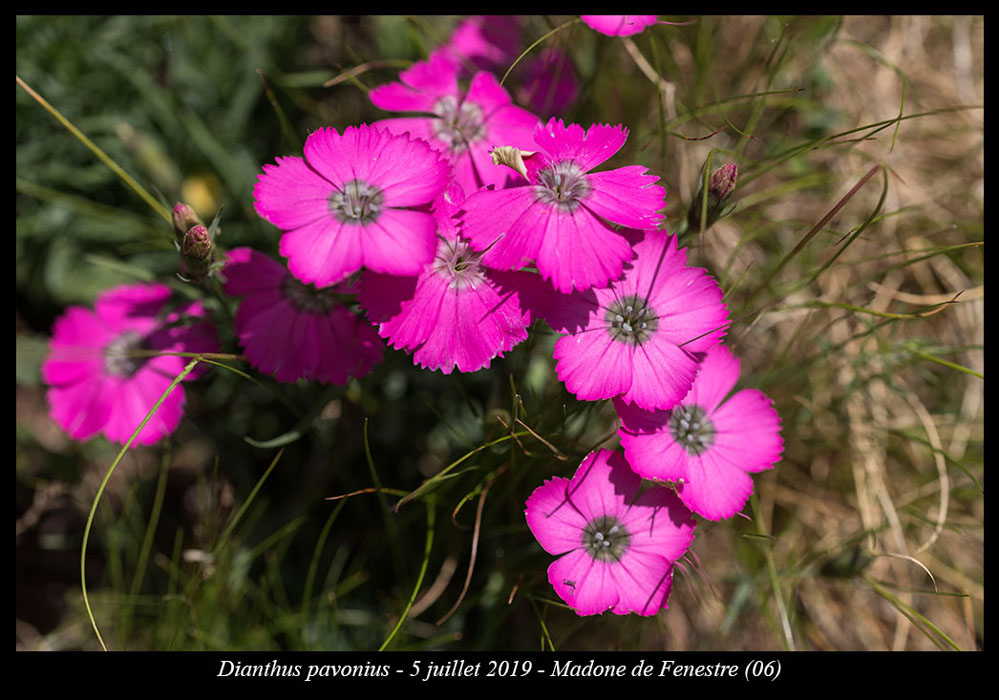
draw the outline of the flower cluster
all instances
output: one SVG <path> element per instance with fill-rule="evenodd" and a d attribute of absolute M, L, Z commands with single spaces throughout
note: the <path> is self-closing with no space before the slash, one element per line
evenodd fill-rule
<path fill-rule="evenodd" d="M 313 381 L 342 385 L 367 375 L 381 359 L 385 345 L 410 353 L 415 365 L 447 374 L 482 370 L 526 339 L 533 320 L 542 318 L 559 337 L 554 346 L 555 372 L 568 391 L 582 401 L 611 400 L 620 420 L 621 453 L 604 449 L 587 455 L 571 478 L 553 477 L 526 500 L 526 521 L 543 549 L 558 557 L 547 570 L 553 589 L 578 613 L 654 614 L 667 606 L 675 566 L 693 541 L 694 513 L 714 521 L 734 516 L 754 489 L 750 474 L 773 467 L 782 452 L 779 417 L 765 394 L 748 388 L 726 399 L 739 378 L 739 360 L 720 344 L 730 322 L 720 287 L 705 269 L 688 266 L 686 250 L 665 229 L 666 190 L 643 164 L 604 165 L 622 151 L 630 132 L 623 124 L 578 125 L 548 114 L 564 109 L 578 93 L 571 63 L 554 51 L 546 54 L 546 68 L 528 67 L 521 97 L 534 111 L 517 106 L 493 71 L 517 56 L 519 23 L 509 18 L 481 17 L 462 23 L 447 44 L 369 93 L 372 106 L 404 115 L 344 128 L 323 127 L 309 134 L 301 155 L 282 156 L 263 166 L 253 193 L 256 212 L 281 232 L 274 240 L 286 264 L 248 247 L 217 251 L 217 227 L 206 228 L 184 204 L 173 209 L 185 277 L 198 284 L 220 269 L 225 294 L 240 299 L 232 330 L 250 365 L 282 382 Z M 94 311 L 74 306 L 55 325 L 50 356 L 43 367 L 54 419 L 75 439 L 103 432 L 110 440 L 124 442 L 184 365 L 182 357 L 163 353 L 214 351 L 215 334 L 198 302 L 169 306 L 169 288 L 155 284 L 119 288 L 100 296 Z M 147 445 L 177 428 L 185 395 L 179 387 L 138 436 Z M 656 22 L 655 16 L 582 17 L 585 23 L 602 33 L 627 37 Z M 719 206 L 735 187 L 734 165 L 714 186 Z"/>

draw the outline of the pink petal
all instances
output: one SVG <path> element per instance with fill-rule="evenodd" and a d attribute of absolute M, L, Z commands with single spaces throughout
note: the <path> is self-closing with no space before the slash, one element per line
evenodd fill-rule
<path fill-rule="evenodd" d="M 614 399 L 614 406 L 622 423 L 619 434 L 626 459 L 633 470 L 645 479 L 676 482 L 687 475 L 686 467 L 688 455 L 686 450 L 675 442 L 668 429 L 670 411 L 645 411 L 633 405 L 625 403 L 619 399 Z"/>
<path fill-rule="evenodd" d="M 104 429 L 114 398 L 106 389 L 104 378 L 101 374 L 95 374 L 78 383 L 69 384 L 64 387 L 51 387 L 47 394 L 52 419 L 74 439 L 85 440 Z"/>
<path fill-rule="evenodd" d="M 603 34 L 611 36 L 629 36 L 642 32 L 647 27 L 655 23 L 658 16 L 650 15 L 580 15 L 583 22 L 593 29 Z"/>
<path fill-rule="evenodd" d="M 416 276 L 399 276 L 383 275 L 366 270 L 361 276 L 361 288 L 358 294 L 358 300 L 362 308 L 366 310 L 369 319 L 376 324 L 387 321 L 400 313 L 402 303 L 413 298 L 420 278 Z"/>
<path fill-rule="evenodd" d="M 276 165 L 265 164 L 254 191 L 255 209 L 261 217 L 283 230 L 297 229 L 332 217 L 329 206 L 329 199 L 334 191 L 334 186 L 307 165 L 301 157 L 278 157 Z"/>
<path fill-rule="evenodd" d="M 243 296 L 268 292 L 277 289 L 289 272 L 285 267 L 265 254 L 248 247 L 231 249 L 227 254 L 227 261 L 223 274 L 226 280 L 223 289 L 228 295 Z"/>
<path fill-rule="evenodd" d="M 525 516 L 529 527 L 541 546 L 550 554 L 559 555 L 581 547 L 583 530 L 588 521 L 567 498 L 568 479 L 557 477 L 545 482 L 533 492 L 526 502 Z"/>
<path fill-rule="evenodd" d="M 372 149 L 366 159 L 370 169 L 363 177 L 358 166 L 358 177 L 379 188 L 384 196 L 384 207 L 401 207 L 418 206 L 432 202 L 444 189 L 451 176 L 449 163 L 425 141 L 407 136 L 390 135 L 377 149 Z"/>
<path fill-rule="evenodd" d="M 708 414 L 713 413 L 733 388 L 738 380 L 740 373 L 740 361 L 727 348 L 721 345 L 716 345 L 709 350 L 701 362 L 697 377 L 690 392 L 684 399 L 684 404 L 701 406 Z"/>
<path fill-rule="evenodd" d="M 113 378 L 108 389 L 115 397 L 103 432 L 108 440 L 121 444 L 126 443 L 133 433 L 169 386 L 173 378 L 145 368 L 129 379 Z M 136 439 L 136 443 L 150 445 L 176 429 L 182 415 L 185 399 L 183 387 L 177 386 L 164 401 Z"/>
<path fill-rule="evenodd" d="M 627 392 L 632 384 L 631 347 L 623 343 L 613 340 L 609 334 L 601 329 L 584 331 L 574 336 L 564 336 L 555 343 L 553 355 L 557 362 L 556 367 L 557 376 L 565 383 L 567 389 L 581 400 L 590 401 L 613 398 Z"/>
<path fill-rule="evenodd" d="M 627 240 L 597 219 L 584 206 L 568 213 L 556 208 L 537 204 L 536 209 L 548 209 L 549 217 L 535 223 L 536 229 L 533 235 L 541 238 L 541 244 L 536 255 L 538 269 L 543 278 L 550 281 L 557 290 L 563 293 L 604 285 L 622 275 L 624 262 L 632 258 L 634 253 Z"/>
<path fill-rule="evenodd" d="M 340 281 L 361 268 L 364 263 L 364 250 L 362 242 L 368 232 L 368 227 L 362 225 L 344 224 L 329 215 L 313 223 L 286 233 L 280 240 L 280 253 L 288 259 L 289 270 L 301 281 L 323 287 Z"/>
<path fill-rule="evenodd" d="M 385 209 L 378 217 L 363 228 L 363 256 L 364 266 L 374 271 L 392 275 L 407 276 L 419 274 L 425 266 L 433 260 L 437 244 L 435 219 L 429 214 L 418 211 L 398 209 Z"/>
<path fill-rule="evenodd" d="M 646 174 L 646 169 L 642 166 L 630 166 L 619 169 L 587 174 L 586 178 L 593 189 L 584 200 L 584 204 L 590 211 L 612 223 L 641 229 L 656 228 L 663 223 L 663 216 L 659 213 L 666 205 L 664 187 L 653 184 L 660 179 L 656 176 Z"/>
<path fill-rule="evenodd" d="M 571 502 L 588 521 L 603 516 L 613 516 L 624 522 L 630 502 L 634 500 L 640 485 L 640 478 L 632 472 L 622 454 L 604 449 L 590 453 L 584 458 L 573 477 L 567 491 L 567 495 Z"/>
<path fill-rule="evenodd" d="M 684 399 L 691 387 L 698 369 L 698 363 L 688 352 L 670 342 L 658 332 L 646 342 L 636 346 L 629 346 L 619 342 L 610 342 L 631 349 L 630 360 L 621 360 L 631 367 L 631 384 L 620 398 L 626 403 L 633 403 L 645 410 L 661 410 L 671 408 Z"/>
<path fill-rule="evenodd" d="M 627 140 L 628 131 L 623 125 L 613 126 L 605 124 L 594 124 L 585 133 L 579 124 L 564 125 L 561 119 L 552 118 L 546 125 L 537 124 L 534 140 L 554 161 L 574 161 L 585 173 L 616 154 Z"/>
<path fill-rule="evenodd" d="M 511 97 L 491 72 L 481 71 L 473 76 L 466 94 L 463 103 L 471 102 L 480 107 L 485 115 L 493 116 L 494 111 L 511 104 Z M 507 146 L 516 144 L 503 144 Z M 534 122 L 530 125 L 533 129 Z"/>
<path fill-rule="evenodd" d="M 328 181 L 337 189 L 342 189 L 345 183 L 358 179 L 371 184 L 369 177 L 370 166 L 369 158 L 377 154 L 387 141 L 394 137 L 388 132 L 363 124 L 357 127 L 347 127 L 341 135 L 334 127 L 323 127 L 310 134 L 304 146 L 304 155 L 309 167 Z"/>
<path fill-rule="evenodd" d="M 115 337 L 91 310 L 81 307 L 70 307 L 54 324 L 49 354 L 41 366 L 42 379 L 49 385 L 64 385 L 82 382 L 91 376 L 103 374 L 104 369 L 104 349 Z"/>
<path fill-rule="evenodd" d="M 540 245 L 536 222 L 548 215 L 548 209 L 535 203 L 531 187 L 515 187 L 499 191 L 481 190 L 468 196 L 463 205 L 462 234 L 468 238 L 473 249 L 480 251 L 488 250 L 483 257 L 483 263 L 495 269 L 516 269 L 532 261 Z"/>
<path fill-rule="evenodd" d="M 672 586 L 672 563 L 667 559 L 654 553 L 634 551 L 631 547 L 614 566 L 608 568 L 614 580 L 619 598 L 611 611 L 619 615 L 634 613 L 645 616 L 650 616 L 667 607 L 667 602 Z"/>
<path fill-rule="evenodd" d="M 687 463 L 687 475 L 677 489 L 681 499 L 690 509 L 708 519 L 716 521 L 732 517 L 742 508 L 753 491 L 753 483 L 751 477 L 736 464 L 718 453 L 715 449 L 710 448 L 699 456 L 691 456 Z"/>
<path fill-rule="evenodd" d="M 783 440 L 780 434 L 781 421 L 772 401 L 761 391 L 754 389 L 746 389 L 735 394 L 710 415 L 718 432 L 711 450 L 718 460 L 734 464 L 749 472 L 756 472 L 771 468 L 780 458 L 783 448 Z"/>
<path fill-rule="evenodd" d="M 402 117 L 385 119 L 374 122 L 371 126 L 383 129 L 395 135 L 403 135 L 407 134 L 414 139 L 422 139 L 428 142 L 438 151 L 446 151 L 446 145 L 435 134 L 432 127 L 435 117 Z"/>
<path fill-rule="evenodd" d="M 424 61 L 417 62 L 400 74 L 400 81 L 416 89 L 429 93 L 439 95 L 456 94 L 458 90 L 457 77 L 457 68 L 444 47 L 439 47 Z"/>
<path fill-rule="evenodd" d="M 390 83 L 372 88 L 367 95 L 377 107 L 388 111 L 411 112 L 432 112 L 435 104 L 440 95 L 423 91 L 400 83 Z"/>
<path fill-rule="evenodd" d="M 633 503 L 621 520 L 631 535 L 631 542 L 627 554 L 650 554 L 662 557 L 671 562 L 679 560 L 691 545 L 693 541 L 696 523 L 691 512 L 674 493 L 669 487 L 652 487 L 643 492 Z"/>
<path fill-rule="evenodd" d="M 166 304 L 171 293 L 167 286 L 156 283 L 139 283 L 115 287 L 100 294 L 95 304 L 95 313 L 109 329 L 144 328 L 152 325 L 152 320 Z"/>
<path fill-rule="evenodd" d="M 582 550 L 574 550 L 553 562 L 548 569 L 549 580 L 559 596 L 580 615 L 600 614 L 616 605 L 619 599 L 617 583 L 610 571 L 613 564 L 597 562 Z"/>

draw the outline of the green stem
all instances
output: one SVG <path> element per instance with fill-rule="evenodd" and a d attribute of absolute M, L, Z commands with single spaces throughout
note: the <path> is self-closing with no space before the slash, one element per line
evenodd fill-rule
<path fill-rule="evenodd" d="M 16 75 L 16 83 L 22 87 L 37 102 L 58 120 L 105 164 L 114 172 L 158 214 L 168 223 L 172 225 L 172 214 L 145 189 L 119 166 L 105 153 L 56 109 L 23 81 L 20 77 Z"/>
<path fill-rule="evenodd" d="M 95 496 L 86 522 L 82 540 L 80 567 L 82 596 L 89 619 L 100 644 L 104 652 L 108 650 L 98 628 L 89 600 L 86 583 L 86 555 L 89 536 L 100 499 L 109 481 L 117 466 L 129 448 L 141 431 L 166 399 L 185 377 L 193 371 L 201 358 L 197 357 L 190 361 L 185 367 L 173 380 L 126 442 L 109 468 L 102 481 Z"/>

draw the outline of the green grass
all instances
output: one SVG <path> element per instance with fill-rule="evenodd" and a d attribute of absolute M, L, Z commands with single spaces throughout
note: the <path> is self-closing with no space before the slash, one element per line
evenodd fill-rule
<path fill-rule="evenodd" d="M 777 468 L 757 476 L 746 518 L 699 523 L 689 562 L 679 565 L 669 609 L 655 617 L 578 617 L 558 600 L 544 574 L 550 562 L 523 522 L 524 501 L 546 478 L 570 475 L 586 451 L 616 444 L 616 422 L 609 403 L 577 403 L 554 375 L 551 332 L 536 323 L 529 339 L 484 371 L 461 376 L 419 371 L 405 354 L 391 350 L 372 374 L 344 388 L 281 384 L 241 363 L 231 332 L 233 302 L 176 279 L 177 256 L 160 208 L 188 200 L 209 222 L 221 206 L 222 248 L 250 245 L 277 257 L 278 232 L 253 212 L 252 188 L 263 163 L 300 151 L 305 135 L 322 125 L 346 126 L 387 116 L 368 102 L 366 89 L 390 80 L 445 39 L 457 18 L 24 17 L 16 21 L 17 75 L 134 182 L 132 186 L 20 85 L 16 93 L 17 646 L 26 649 L 99 649 L 81 594 L 79 567 L 87 512 L 110 465 L 117 466 L 95 511 L 86 554 L 86 587 L 96 624 L 110 649 L 468 650 L 975 649 L 984 640 L 984 20 L 980 17 L 704 17 L 689 26 L 656 26 L 628 40 L 599 36 L 571 17 L 526 17 L 521 40 L 528 59 L 553 42 L 568 52 L 581 78 L 580 97 L 565 121 L 627 125 L 630 140 L 607 167 L 641 163 L 667 186 L 668 230 L 682 230 L 706 163 L 739 165 L 733 212 L 707 229 L 683 232 L 691 261 L 720 279 L 733 320 L 726 342 L 742 358 L 742 386 L 759 388 L 775 399 L 786 448 Z M 225 364 L 188 386 L 187 416 L 176 433 L 157 447 L 120 450 L 101 438 L 74 444 L 48 419 L 39 368 L 53 321 L 69 304 L 90 304 L 102 289 L 137 279 L 155 279 L 206 303 L 219 321 Z M 521 64 L 511 66 L 505 85 L 517 89 Z"/>

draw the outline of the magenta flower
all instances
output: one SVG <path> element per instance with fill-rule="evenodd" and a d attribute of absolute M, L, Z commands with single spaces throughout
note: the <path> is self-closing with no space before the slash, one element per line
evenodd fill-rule
<path fill-rule="evenodd" d="M 456 366 L 459 372 L 470 372 L 489 366 L 491 359 L 504 353 L 527 338 L 530 314 L 521 309 L 517 288 L 518 282 L 532 275 L 524 272 L 498 272 L 485 269 L 480 264 L 481 254 L 474 252 L 458 234 L 457 222 L 453 217 L 465 197 L 459 184 L 452 182 L 434 204 L 434 215 L 437 221 L 439 241 L 435 259 L 415 278 L 393 277 L 366 272 L 363 277 L 360 301 L 372 320 L 379 324 L 379 332 L 394 347 L 413 351 L 413 359 L 417 365 L 449 374 Z"/>
<path fill-rule="evenodd" d="M 642 32 L 647 27 L 655 23 L 658 16 L 652 15 L 585 15 L 580 16 L 584 23 L 596 31 L 609 36 L 629 36 Z"/>
<path fill-rule="evenodd" d="M 647 231 L 639 242 L 640 232 L 626 231 L 627 238 L 633 241 L 636 258 L 625 267 L 624 276 L 605 287 L 565 296 L 535 285 L 523 293 L 534 313 L 544 318 L 555 331 L 567 334 L 555 343 L 556 372 L 568 390 L 582 400 L 596 400 L 617 397 L 647 410 L 669 409 L 687 395 L 698 369 L 699 355 L 718 343 L 728 322 L 720 287 L 703 269 L 686 267 L 686 249 L 678 249 L 676 238 L 659 231 Z"/>
<path fill-rule="evenodd" d="M 370 324 L 343 306 L 337 299 L 337 294 L 350 293 L 345 284 L 319 289 L 301 282 L 279 263 L 252 248 L 238 248 L 229 252 L 224 274 L 227 280 L 224 287 L 227 294 L 244 297 L 236 316 L 234 330 L 252 366 L 287 383 L 303 378 L 341 385 L 347 384 L 350 378 L 363 376 L 381 360 L 383 344 Z"/>
<path fill-rule="evenodd" d="M 521 81 L 523 87 L 517 92 L 519 101 L 529 106 L 531 110 L 545 118 L 566 112 L 579 95 L 579 81 L 572 63 L 566 54 L 553 46 L 544 50 L 539 57 L 527 59 L 524 63 Z"/>
<path fill-rule="evenodd" d="M 492 165 L 489 152 L 496 145 L 526 146 L 530 144 L 537 117 L 513 104 L 508 93 L 491 73 L 478 72 L 473 77 L 466 93 L 459 91 L 457 76 L 458 67 L 444 47 L 434 52 L 427 61 L 417 63 L 399 75 L 401 82 L 379 86 L 370 91 L 369 96 L 376 106 L 389 111 L 430 113 L 432 117 L 423 116 L 380 120 L 375 125 L 396 134 L 408 133 L 417 138 L 424 139 L 435 149 L 446 155 L 454 170 L 454 177 L 465 191 L 471 192 L 485 185 L 504 186 L 509 173 Z"/>
<path fill-rule="evenodd" d="M 672 566 L 684 553 L 692 542 L 695 523 L 690 513 L 668 488 L 654 487 L 639 494 L 640 478 L 630 469 L 620 453 L 602 449 L 585 457 L 571 480 L 559 477 L 547 481 L 533 492 L 526 504 L 526 521 L 541 546 L 550 554 L 563 555 L 548 567 L 548 578 L 558 595 L 580 615 L 598 614 L 608 610 L 620 615 L 632 613 L 649 616 L 666 607 L 672 584 Z"/>
<path fill-rule="evenodd" d="M 515 15 L 479 15 L 467 18 L 458 24 L 453 31 L 446 46 L 449 54 L 459 65 L 460 77 L 471 77 L 472 72 L 464 67 L 468 62 L 478 69 L 495 73 L 505 71 L 519 53 L 520 19 Z"/>
<path fill-rule="evenodd" d="M 626 237 L 612 228 L 612 224 L 636 228 L 655 228 L 663 221 L 659 212 L 665 205 L 665 188 L 654 184 L 659 177 L 646 174 L 644 166 L 632 166 L 589 174 L 591 169 L 613 156 L 626 142 L 628 131 L 623 126 L 593 125 L 585 132 L 578 124 L 564 126 L 561 120 L 552 119 L 546 125 L 538 124 L 533 139 L 541 150 L 523 159 L 528 185 L 500 190 L 481 190 L 469 196 L 464 205 L 463 232 L 475 250 L 484 251 L 483 264 L 498 269 L 517 269 L 535 260 L 541 276 L 563 293 L 605 285 L 622 274 L 624 262 L 634 256 Z"/>
<path fill-rule="evenodd" d="M 645 478 L 676 483 L 676 489 L 682 501 L 692 510 L 710 520 L 721 520 L 735 515 L 745 504 L 754 487 L 749 474 L 772 468 L 782 453 L 783 441 L 780 435 L 780 419 L 770 399 L 758 389 L 741 390 L 724 401 L 739 378 L 739 361 L 728 349 L 719 345 L 708 351 L 690 393 L 673 410 L 648 412 L 614 401 L 622 423 L 620 434 L 626 457 L 635 472 Z"/>
<path fill-rule="evenodd" d="M 426 143 L 363 124 L 345 129 L 342 135 L 329 126 L 311 133 L 304 146 L 304 157 L 278 157 L 276 165 L 265 165 L 254 191 L 256 210 L 261 216 L 286 232 L 280 241 L 281 254 L 288 258 L 290 271 L 302 281 L 323 287 L 336 283 L 363 267 L 390 274 L 415 275 L 433 256 L 436 245 L 434 220 L 428 213 L 405 208 L 427 205 L 443 190 L 449 178 L 449 165 Z"/>
<path fill-rule="evenodd" d="M 167 314 L 170 289 L 162 284 L 136 284 L 116 287 L 102 293 L 97 299 L 94 310 L 78 306 L 70 307 L 54 324 L 50 353 L 41 366 L 42 377 L 50 387 L 47 394 L 51 418 L 74 439 L 83 441 L 101 431 L 112 442 L 125 443 L 173 380 L 191 359 L 178 356 L 145 356 L 144 351 L 185 352 L 214 352 L 218 348 L 213 326 L 195 319 L 205 314 L 200 303 L 188 303 Z M 179 424 L 185 404 L 185 391 L 179 385 L 165 400 L 137 437 L 137 442 L 148 445 L 173 432 Z"/>

